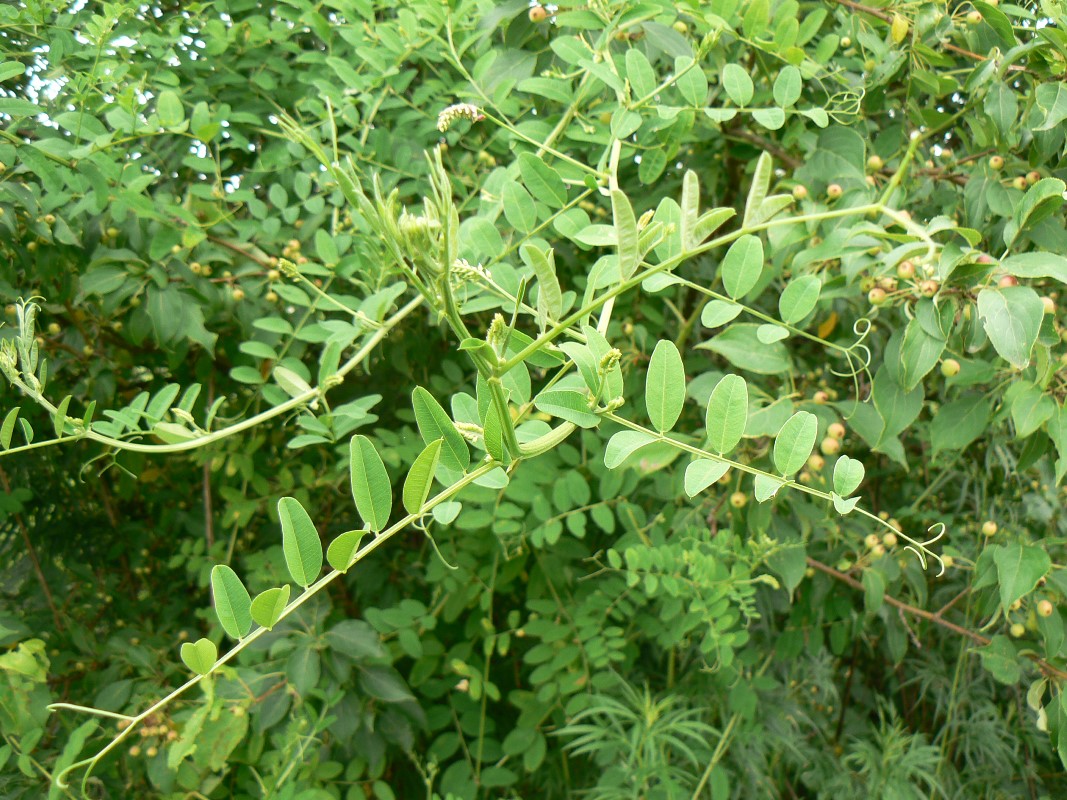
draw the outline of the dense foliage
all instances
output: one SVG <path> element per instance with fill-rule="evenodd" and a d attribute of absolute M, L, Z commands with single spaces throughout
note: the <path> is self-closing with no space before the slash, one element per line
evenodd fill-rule
<path fill-rule="evenodd" d="M 1065 158 L 1067 10 L 1062 2 L 867 5 L 846 0 L 597 0 L 531 7 L 525 0 L 212 0 L 164 3 L 19 1 L 0 5 L 0 351 L 0 564 L 0 794 L 5 797 L 392 798 L 1064 797 L 1067 792 L 1066 499 L 1067 413 Z"/>

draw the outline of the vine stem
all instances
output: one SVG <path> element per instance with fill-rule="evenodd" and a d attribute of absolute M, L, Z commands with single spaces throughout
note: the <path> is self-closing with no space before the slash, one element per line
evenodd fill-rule
<path fill-rule="evenodd" d="M 944 619 L 941 615 L 941 611 L 935 613 L 908 604 L 889 595 L 884 595 L 885 603 L 903 612 L 929 621 L 972 641 L 981 646 L 987 646 L 991 640 L 985 636 Z M 863 584 L 851 576 L 808 556 L 805 561 L 810 566 L 857 590 L 864 591 Z M 1022 653 L 1037 665 L 1044 675 L 1062 681 L 1067 681 L 1067 672 L 1059 669 L 1033 653 Z"/>
<path fill-rule="evenodd" d="M 105 716 L 117 716 L 130 722 L 113 739 L 92 757 L 75 762 L 55 776 L 56 786 L 67 789 L 66 776 L 77 769 L 87 767 L 82 783 L 82 791 L 86 791 L 88 779 L 94 766 L 106 755 L 128 737 L 140 723 L 213 674 L 247 647 L 272 629 L 260 627 L 239 641 L 235 646 L 218 658 L 207 672 L 193 677 L 139 714 L 132 717 L 66 703 L 55 703 L 48 706 L 51 711 L 64 709 Z M 288 617 L 308 600 L 391 538 L 443 502 L 451 498 L 467 486 L 501 465 L 490 459 L 438 494 L 424 502 L 418 511 L 407 515 L 375 537 L 356 553 L 345 570 L 334 569 L 307 587 L 284 608 L 274 625 Z"/>
<path fill-rule="evenodd" d="M 305 391 L 274 407 L 225 428 L 181 442 L 166 444 L 145 444 L 108 437 L 89 428 L 76 434 L 4 451 L 8 454 L 40 446 L 87 439 L 118 449 L 137 452 L 156 453 L 182 452 L 200 448 L 251 428 L 314 400 L 330 388 L 331 384 L 324 383 Z M 373 333 L 368 340 L 331 378 L 335 381 L 342 379 L 365 359 L 392 329 L 425 301 L 421 295 L 414 298 L 389 319 L 382 323 L 380 328 Z M 41 395 L 28 391 L 28 387 L 23 388 L 39 404 L 53 415 L 57 408 Z"/>

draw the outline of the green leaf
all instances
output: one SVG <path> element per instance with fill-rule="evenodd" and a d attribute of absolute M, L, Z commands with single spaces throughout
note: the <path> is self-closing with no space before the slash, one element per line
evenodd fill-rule
<path fill-rule="evenodd" d="M 632 276 L 639 266 L 640 258 L 637 224 L 633 209 L 627 197 L 621 190 L 613 189 L 611 193 L 612 208 L 614 227 L 617 238 L 619 264 L 621 279 L 625 280 Z"/>
<path fill-rule="evenodd" d="M 655 437 L 643 431 L 624 430 L 616 433 L 610 438 L 605 449 L 604 461 L 606 468 L 613 469 L 621 465 L 629 456 L 642 447 L 657 441 Z"/>
<path fill-rule="evenodd" d="M 701 315 L 701 323 L 704 327 L 711 328 L 719 327 L 733 320 L 742 312 L 743 308 L 742 304 L 719 300 L 711 300 L 703 307 Z"/>
<path fill-rule="evenodd" d="M 163 442 L 167 444 L 173 444 L 188 441 L 197 438 L 198 434 L 177 423 L 165 422 L 158 422 L 152 427 L 151 432 Z"/>
<path fill-rule="evenodd" d="M 367 532 L 354 530 L 342 533 L 333 540 L 327 549 L 327 561 L 334 569 L 342 573 L 347 571 L 353 563 L 353 558 L 357 552 L 360 544 Z"/>
<path fill-rule="evenodd" d="M 225 565 L 215 565 L 211 572 L 211 582 L 215 612 L 224 630 L 230 637 L 238 640 L 246 636 L 252 626 L 252 618 L 250 611 L 252 601 L 246 588 L 233 569 Z"/>
<path fill-rule="evenodd" d="M 585 392 L 566 390 L 549 390 L 541 393 L 534 400 L 535 407 L 542 412 L 565 420 L 583 428 L 593 428 L 599 424 L 600 418 L 590 410 L 588 397 Z"/>
<path fill-rule="evenodd" d="M 1044 313 L 1043 303 L 1037 293 L 1029 287 L 1023 286 L 1001 288 L 989 288 L 981 290 L 978 295 L 978 312 L 985 331 L 998 354 L 1014 366 L 1023 370 L 1029 363 L 1032 349 L 1037 339 Z"/>
<path fill-rule="evenodd" d="M 362 435 L 356 435 L 350 441 L 350 482 L 352 494 L 360 517 L 369 528 L 377 534 L 387 526 L 392 504 L 392 492 L 388 474 L 382 461 L 371 440 Z"/>
<path fill-rule="evenodd" d="M 780 489 L 785 485 L 785 481 L 773 476 L 759 474 L 754 477 L 754 495 L 758 503 L 762 503 L 775 496 Z"/>
<path fill-rule="evenodd" d="M 790 281 L 779 297 L 779 315 L 783 322 L 792 325 L 798 323 L 810 314 L 817 304 L 821 293 L 822 283 L 817 275 L 805 275 Z"/>
<path fill-rule="evenodd" d="M 707 436 L 710 448 L 722 456 L 731 452 L 740 441 L 743 435 L 748 417 L 749 400 L 746 380 L 737 375 L 728 374 L 719 381 L 710 395 L 706 415 Z"/>
<path fill-rule="evenodd" d="M 59 404 L 52 416 L 54 429 L 56 436 L 61 438 L 64 434 L 68 409 L 71 401 L 71 396 L 67 395 Z"/>
<path fill-rule="evenodd" d="M 725 358 L 736 367 L 755 373 L 773 375 L 787 373 L 792 369 L 788 351 L 782 343 L 778 342 L 768 345 L 759 341 L 757 330 L 759 325 L 744 323 L 735 323 L 709 341 L 696 345 L 696 349 L 707 349 L 717 353 Z"/>
<path fill-rule="evenodd" d="M 675 82 L 675 86 L 690 105 L 701 108 L 706 104 L 708 89 L 707 79 L 700 64 L 694 64 L 694 60 L 687 56 L 680 56 L 675 59 L 675 73 L 678 77 Z"/>
<path fill-rule="evenodd" d="M 752 111 L 752 118 L 761 125 L 769 130 L 778 130 L 784 126 L 786 116 L 783 110 L 776 107 L 762 109 L 756 109 Z"/>
<path fill-rule="evenodd" d="M 946 341 L 943 337 L 932 335 L 922 324 L 920 318 L 914 317 L 907 323 L 900 346 L 901 387 L 906 391 L 911 391 L 916 388 L 925 376 L 936 366 L 942 355 L 946 346 Z"/>
<path fill-rule="evenodd" d="M 801 470 L 811 453 L 816 441 L 818 429 L 818 418 L 810 412 L 798 411 L 784 425 L 775 440 L 773 455 L 775 466 L 782 474 L 787 476 Z"/>
<path fill-rule="evenodd" d="M 625 60 L 626 75 L 631 87 L 631 95 L 635 100 L 643 98 L 652 94 L 657 85 L 656 75 L 648 59 L 640 49 L 633 47 L 626 51 Z"/>
<path fill-rule="evenodd" d="M 457 477 L 467 470 L 470 462 L 470 453 L 466 442 L 442 407 L 428 391 L 421 387 L 416 387 L 413 392 L 412 399 L 417 425 L 424 442 L 428 444 L 438 439 L 444 440 L 439 463 L 439 470 L 443 468 Z M 451 479 L 443 475 L 443 483 L 452 483 Z"/>
<path fill-rule="evenodd" d="M 6 61 L 0 63 L 0 82 L 8 81 L 12 78 L 24 75 L 26 71 L 26 66 L 22 63 L 18 61 Z"/>
<path fill-rule="evenodd" d="M 690 247 L 694 247 L 700 244 L 727 221 L 737 214 L 734 208 L 715 208 L 709 210 L 697 218 L 691 233 Z"/>
<path fill-rule="evenodd" d="M 684 404 L 685 394 L 685 379 L 684 368 L 681 356 L 676 346 L 667 340 L 662 340 L 657 343 L 650 361 L 646 378 L 646 409 L 654 427 L 661 433 L 669 432 L 678 420 Z"/>
<path fill-rule="evenodd" d="M 276 624 L 288 603 L 291 591 L 290 586 L 287 584 L 279 588 L 271 588 L 260 593 L 251 601 L 250 614 L 255 623 L 269 630 Z"/>
<path fill-rule="evenodd" d="M 974 395 L 961 398 L 945 405 L 934 415 L 930 425 L 930 437 L 933 453 L 945 450 L 962 450 L 985 432 L 992 414 L 992 406 L 989 400 L 982 396 Z"/>
<path fill-rule="evenodd" d="M 531 153 L 525 152 L 519 155 L 518 159 L 520 174 L 523 182 L 535 200 L 542 202 L 555 209 L 563 208 L 566 204 L 568 195 L 567 188 L 559 174 L 556 170 L 544 163 L 542 159 Z"/>
<path fill-rule="evenodd" d="M 305 587 L 314 582 L 321 570 L 323 557 L 321 543 L 316 529 L 310 517 L 299 501 L 292 497 L 283 497 L 278 502 L 277 508 L 282 530 L 284 557 L 290 573 L 296 583 Z"/>
<path fill-rule="evenodd" d="M 759 341 L 765 344 L 771 344 L 787 338 L 790 334 L 787 328 L 773 324 L 760 324 L 757 329 L 757 337 Z"/>
<path fill-rule="evenodd" d="M 14 428 L 20 411 L 20 407 L 13 407 L 5 416 L 2 425 L 0 425 L 0 446 L 5 450 L 9 449 Z"/>
<path fill-rule="evenodd" d="M 182 644 L 180 651 L 181 659 L 190 670 L 199 675 L 206 675 L 210 673 L 217 659 L 217 647 L 207 638 L 202 638 L 194 643 L 188 642 Z"/>
<path fill-rule="evenodd" d="M 767 152 L 762 152 L 757 160 L 745 206 L 743 221 L 743 227 L 750 227 L 757 216 L 769 190 L 770 180 L 773 173 L 773 162 L 771 157 Z"/>
<path fill-rule="evenodd" d="M 310 385 L 300 376 L 288 368 L 281 366 L 276 366 L 273 371 L 274 378 L 284 391 L 291 397 L 295 397 L 306 394 L 311 391 Z"/>
<path fill-rule="evenodd" d="M 535 203 L 529 192 L 520 184 L 516 181 L 509 181 L 503 185 L 502 196 L 503 208 L 505 216 L 510 224 L 519 231 L 523 233 L 530 233 L 537 226 L 537 212 Z"/>
<path fill-rule="evenodd" d="M 1016 685 L 1021 678 L 1022 672 L 1018 655 L 1010 639 L 1003 635 L 995 635 L 988 645 L 976 649 L 983 666 L 998 682 L 1008 685 Z"/>
<path fill-rule="evenodd" d="M 705 459 L 697 459 L 687 466 L 684 477 L 684 489 L 687 495 L 691 498 L 702 492 L 721 478 L 731 468 L 729 463 Z"/>
<path fill-rule="evenodd" d="M 1064 192 L 1067 187 L 1063 181 L 1057 178 L 1043 178 L 1027 189 L 1023 197 L 1015 207 L 1013 217 L 1018 229 L 1023 230 L 1031 228 L 1056 213 L 1064 202 Z"/>
<path fill-rule="evenodd" d="M 1056 81 L 1055 82 L 1041 83 L 1035 88 L 1036 106 L 1045 112 L 1045 118 L 1034 130 L 1039 131 L 1052 130 L 1060 126 L 1067 117 L 1067 87 L 1062 82 Z"/>
<path fill-rule="evenodd" d="M 760 237 L 750 234 L 745 234 L 736 240 L 729 249 L 720 267 L 720 274 L 724 285 L 731 298 L 739 299 L 749 292 L 758 282 L 762 273 L 764 260 L 764 248 Z"/>
<path fill-rule="evenodd" d="M 698 217 L 699 207 L 699 179 L 694 170 L 687 170 L 683 176 L 682 187 L 682 195 L 680 207 L 681 218 L 680 222 L 682 247 L 684 251 L 690 250 L 697 245 L 694 234 Z"/>
<path fill-rule="evenodd" d="M 783 109 L 793 106 L 800 97 L 802 89 L 802 81 L 800 71 L 795 66 L 787 65 L 779 72 L 773 87 L 773 96 L 776 104 Z"/>
<path fill-rule="evenodd" d="M 850 514 L 858 503 L 860 497 L 855 497 L 848 499 L 842 497 L 836 492 L 831 492 L 831 498 L 837 513 L 844 515 Z"/>
<path fill-rule="evenodd" d="M 553 249 L 544 251 L 537 247 L 526 243 L 519 249 L 522 260 L 534 270 L 538 283 L 538 307 L 543 304 L 545 313 L 553 319 L 558 319 L 561 315 L 563 304 L 561 288 L 556 273 Z"/>
<path fill-rule="evenodd" d="M 410 514 L 418 514 L 429 493 L 439 460 L 444 439 L 438 439 L 429 443 L 416 458 L 411 467 L 405 480 L 403 488 L 403 502 L 405 510 Z"/>
<path fill-rule="evenodd" d="M 178 95 L 170 90 L 164 90 L 159 95 L 157 102 L 157 111 L 160 123 L 165 128 L 172 129 L 180 127 L 185 119 L 185 113 L 183 105 Z"/>
<path fill-rule="evenodd" d="M 1000 267 L 1007 272 L 1017 277 L 1024 278 L 1052 278 L 1067 285 L 1067 257 L 1044 251 L 1016 254 L 1004 259 L 1000 262 Z"/>
<path fill-rule="evenodd" d="M 833 479 L 834 491 L 841 496 L 847 498 L 860 486 L 865 474 L 865 469 L 862 463 L 845 455 L 841 455 L 834 466 Z"/>
<path fill-rule="evenodd" d="M 737 106 L 744 107 L 752 100 L 754 93 L 754 85 L 747 71 L 737 64 L 729 63 L 722 69 L 721 81 L 724 88 L 731 99 Z"/>
<path fill-rule="evenodd" d="M 1039 580 L 1047 574 L 1051 567 L 1051 560 L 1045 548 L 1014 543 L 1007 545 L 996 546 L 993 557 L 996 565 L 1002 609 L 1006 614 L 1013 603 L 1031 592 L 1036 586 Z"/>
<path fill-rule="evenodd" d="M 1031 384 L 1021 388 L 1011 404 L 1011 412 L 1012 420 L 1016 430 L 1016 437 L 1020 439 L 1026 438 L 1036 431 L 1057 412 L 1058 408 L 1056 402 L 1051 395 L 1042 392 L 1040 388 Z"/>

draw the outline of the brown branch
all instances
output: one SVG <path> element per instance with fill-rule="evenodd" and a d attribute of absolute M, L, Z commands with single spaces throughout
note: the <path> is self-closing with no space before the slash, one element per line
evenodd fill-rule
<path fill-rule="evenodd" d="M 769 153 L 792 170 L 800 166 L 803 162 L 789 153 L 774 142 L 744 129 L 731 129 L 726 132 L 727 137 L 741 140 L 752 144 Z"/>
<path fill-rule="evenodd" d="M 947 629 L 982 646 L 988 645 L 990 640 L 982 635 L 944 619 L 939 613 L 934 613 L 905 603 L 887 594 L 884 598 L 884 602 L 903 612 L 929 621 Z M 864 590 L 863 583 L 848 575 L 812 558 L 808 557 L 806 561 L 809 566 L 826 574 L 860 591 Z M 1062 681 L 1067 681 L 1067 673 L 1034 654 L 1028 653 L 1024 655 L 1035 663 L 1046 676 Z"/>
<path fill-rule="evenodd" d="M 851 0 L 834 0 L 834 2 L 860 12 L 873 16 L 886 22 L 892 22 L 892 15 L 880 9 L 871 7 Z"/>
<path fill-rule="evenodd" d="M 29 535 L 27 527 L 21 514 L 15 513 L 14 518 L 28 552 L 29 557 L 53 617 L 54 623 L 58 631 L 62 631 L 64 627 L 48 583 L 44 575 L 34 547 Z M 12 489 L 6 471 L 0 468 L 0 484 L 6 494 L 12 494 Z"/>

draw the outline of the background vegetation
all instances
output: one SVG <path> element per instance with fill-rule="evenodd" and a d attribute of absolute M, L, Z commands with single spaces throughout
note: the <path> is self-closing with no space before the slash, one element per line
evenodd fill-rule
<path fill-rule="evenodd" d="M 0 294 L 6 302 L 0 507 L 0 796 L 192 798 L 624 797 L 1055 798 L 1067 793 L 1064 620 L 1067 349 L 1064 344 L 1067 11 L 1062 3 L 679 2 L 594 0 L 531 8 L 524 0 L 81 2 L 24 1 L 0 5 Z M 352 436 L 380 455 L 397 499 L 427 436 L 423 386 L 461 425 L 475 449 L 508 466 L 518 449 L 486 434 L 489 386 L 475 370 L 548 330 L 568 346 L 530 350 L 504 382 L 523 444 L 566 419 L 580 426 L 555 447 L 464 487 L 416 525 L 403 528 L 189 691 L 133 726 L 110 753 L 64 788 L 50 778 L 111 742 L 128 723 L 47 706 L 58 701 L 136 716 L 190 677 L 178 647 L 206 638 L 209 650 L 182 652 L 192 668 L 229 648 L 211 603 L 211 568 L 230 564 L 253 594 L 291 581 L 279 531 L 279 497 L 296 497 L 326 543 L 374 522 L 384 500 L 358 491 L 372 469 L 352 468 Z M 705 409 L 725 373 L 743 376 L 748 393 L 736 448 L 713 446 L 726 424 Z M 783 469 L 783 426 L 793 417 L 801 451 L 796 469 Z M 843 453 L 865 465 L 854 512 Z M 722 476 L 691 454 L 705 447 L 735 462 Z M 944 525 L 927 567 L 902 545 L 935 537 Z M 589 386 L 605 389 L 600 408 L 567 404 Z M 642 260 L 648 279 L 608 300 Z M 766 474 L 798 473 L 778 492 Z M 456 251 L 466 272 L 435 257 Z"/>

